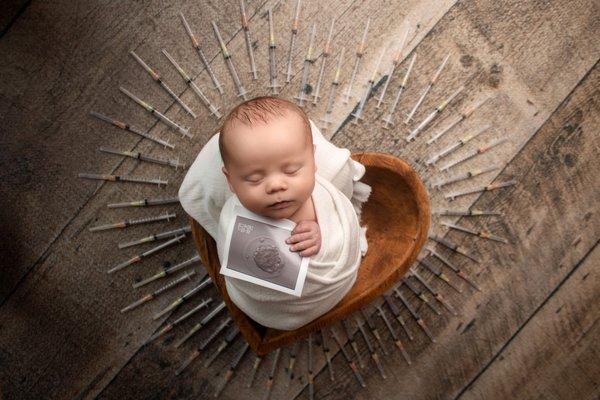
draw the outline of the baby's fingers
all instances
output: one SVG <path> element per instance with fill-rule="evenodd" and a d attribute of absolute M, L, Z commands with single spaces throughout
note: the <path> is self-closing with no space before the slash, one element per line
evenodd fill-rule
<path fill-rule="evenodd" d="M 302 257 L 309 257 L 318 253 L 318 247 L 319 246 L 316 245 L 312 246 L 299 253 Z"/>
<path fill-rule="evenodd" d="M 305 233 L 295 234 L 286 239 L 286 243 L 291 244 L 289 243 L 294 243 L 306 240 L 310 238 L 311 238 L 312 234 L 311 232 L 307 232 Z"/>
<path fill-rule="evenodd" d="M 290 247 L 291 252 L 292 251 L 301 251 L 313 246 L 317 244 L 315 240 L 304 240 L 304 241 L 297 243 Z"/>

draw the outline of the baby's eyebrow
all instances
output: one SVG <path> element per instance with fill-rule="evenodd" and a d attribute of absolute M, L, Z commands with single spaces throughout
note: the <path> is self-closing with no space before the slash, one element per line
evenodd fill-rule
<path fill-rule="evenodd" d="M 248 176 L 257 173 L 263 173 L 264 171 L 264 169 L 260 168 L 254 170 L 244 174 L 244 175 Z M 287 167 L 291 165 L 298 165 L 302 164 L 302 161 L 294 161 L 290 162 L 285 162 L 287 163 L 283 164 L 283 168 Z"/>

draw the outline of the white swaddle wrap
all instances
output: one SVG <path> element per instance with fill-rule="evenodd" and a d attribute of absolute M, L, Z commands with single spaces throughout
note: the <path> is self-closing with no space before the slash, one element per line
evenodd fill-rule
<path fill-rule="evenodd" d="M 226 277 L 228 293 L 236 305 L 252 318 L 263 325 L 281 329 L 293 329 L 313 320 L 333 307 L 353 285 L 360 259 L 367 252 L 366 227 L 359 227 L 362 203 L 366 202 L 371 192 L 371 187 L 359 181 L 365 173 L 365 167 L 351 158 L 349 150 L 337 147 L 323 137 L 318 128 L 310 121 L 312 137 L 315 148 L 316 178 L 312 196 L 322 237 L 321 250 L 311 258 L 302 296 L 284 301 L 277 309 L 277 297 L 286 294 L 236 279 L 236 289 Z M 179 200 L 185 211 L 197 221 L 215 240 L 219 248 L 219 224 L 221 213 L 229 199 L 233 198 L 228 205 L 232 209 L 234 201 L 240 202 L 230 190 L 221 168 L 223 164 L 219 149 L 217 132 L 205 145 L 188 171 L 179 190 Z M 254 291 L 240 284 L 255 286 Z M 342 279 L 345 271 L 352 277 Z M 334 262 L 336 255 L 338 261 L 346 258 L 345 262 Z M 349 271 L 339 269 L 342 263 Z M 357 257 L 353 245 L 360 250 Z M 312 283 L 306 288 L 310 278 Z M 218 256 L 221 260 L 221 248 Z"/>
<path fill-rule="evenodd" d="M 340 190 L 317 173 L 312 197 L 321 234 L 321 247 L 318 253 L 311 256 L 301 298 L 295 296 L 231 277 L 225 276 L 227 292 L 233 302 L 248 316 L 264 326 L 285 330 L 295 329 L 313 320 L 333 308 L 351 288 L 354 283 L 361 260 L 361 255 L 359 242 L 360 230 L 358 218 L 351 202 Z M 217 241 L 219 259 L 223 261 L 228 227 L 235 217 L 233 205 L 241 203 L 235 195 L 227 200 L 221 212 Z"/>

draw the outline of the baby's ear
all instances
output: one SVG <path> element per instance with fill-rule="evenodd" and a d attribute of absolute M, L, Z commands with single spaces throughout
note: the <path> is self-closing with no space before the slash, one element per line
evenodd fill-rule
<path fill-rule="evenodd" d="M 222 170 L 222 171 L 226 178 L 229 188 L 232 193 L 236 193 L 235 192 L 231 184 L 229 178 L 230 180 L 229 174 L 225 167 L 223 165 Z"/>

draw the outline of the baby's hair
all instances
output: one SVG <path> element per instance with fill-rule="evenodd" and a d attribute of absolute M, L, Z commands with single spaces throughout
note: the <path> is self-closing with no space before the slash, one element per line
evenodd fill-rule
<path fill-rule="evenodd" d="M 224 142 L 224 137 L 232 128 L 235 123 L 240 123 L 250 127 L 257 123 L 268 123 L 275 117 L 282 117 L 286 116 L 288 112 L 298 115 L 305 127 L 311 147 L 313 143 L 310 125 L 308 118 L 302 108 L 287 100 L 280 98 L 268 96 L 262 96 L 244 102 L 238 105 L 226 116 L 220 129 L 219 144 L 219 148 L 224 165 L 227 166 L 229 158 Z"/>

